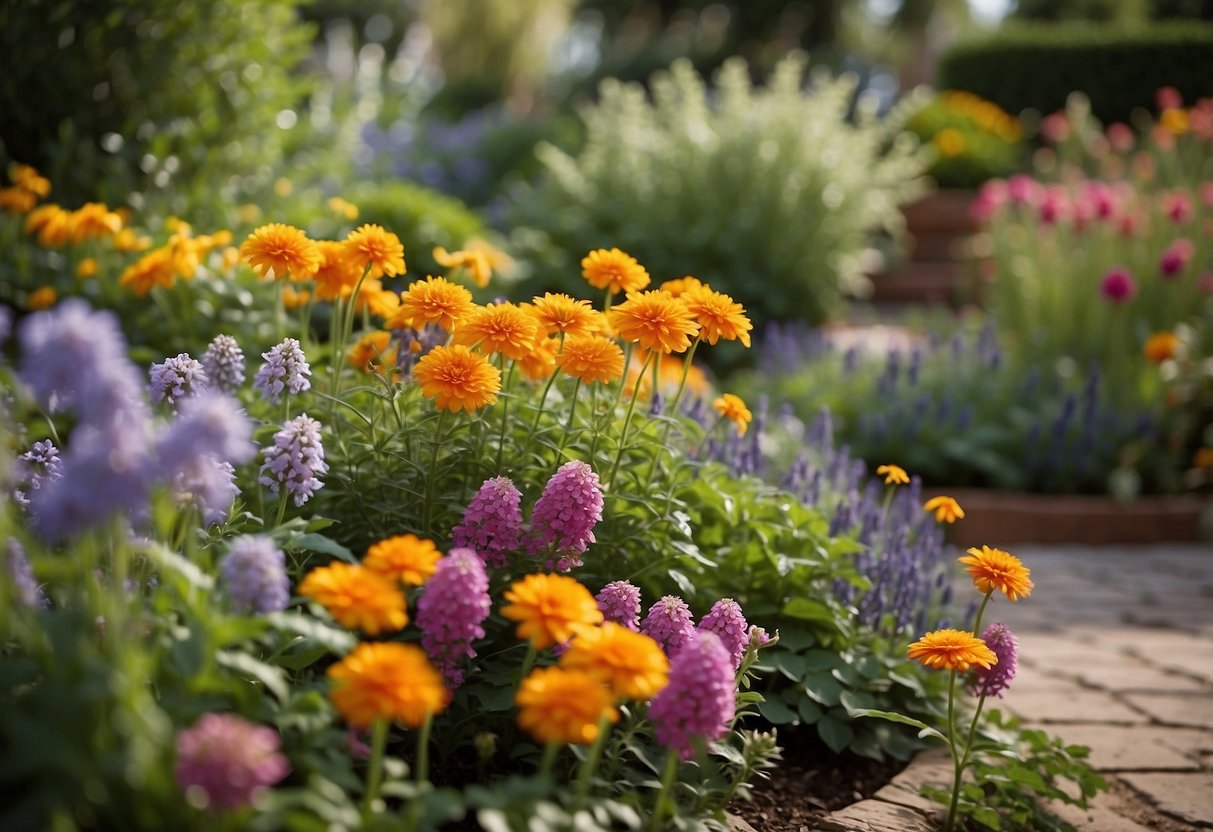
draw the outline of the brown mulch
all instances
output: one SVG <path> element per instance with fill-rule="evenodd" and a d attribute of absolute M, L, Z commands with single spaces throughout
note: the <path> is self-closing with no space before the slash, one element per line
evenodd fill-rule
<path fill-rule="evenodd" d="M 815 827 L 815 822 L 830 813 L 872 796 L 906 766 L 906 762 L 893 760 L 881 762 L 851 754 L 834 755 L 819 744 L 780 732 L 780 739 L 785 748 L 783 761 L 770 774 L 770 779 L 755 781 L 753 801 L 735 801 L 728 810 L 745 820 L 759 832 L 798 832 Z"/>

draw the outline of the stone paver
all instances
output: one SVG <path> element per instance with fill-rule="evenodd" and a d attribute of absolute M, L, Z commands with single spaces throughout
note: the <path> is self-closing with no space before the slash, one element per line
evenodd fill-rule
<path fill-rule="evenodd" d="M 1175 692 L 1177 693 L 1124 694 L 1124 699 L 1128 704 L 1144 713 L 1153 721 L 1164 725 L 1196 727 L 1213 730 L 1213 696 L 1203 692 L 1199 693 Z"/>
<path fill-rule="evenodd" d="M 1122 779 L 1132 787 L 1145 795 L 1161 812 L 1181 819 L 1189 823 L 1213 826 L 1213 773 L 1207 772 L 1183 774 L 1141 772 L 1123 775 Z"/>

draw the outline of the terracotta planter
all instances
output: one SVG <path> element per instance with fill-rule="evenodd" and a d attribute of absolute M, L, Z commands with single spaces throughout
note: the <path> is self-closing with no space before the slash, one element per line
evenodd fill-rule
<path fill-rule="evenodd" d="M 995 546 L 1036 543 L 1102 545 L 1197 541 L 1209 533 L 1202 516 L 1213 511 L 1213 500 L 1188 496 L 1142 497 L 1126 505 L 1105 497 L 1082 495 L 1050 495 L 1004 492 L 981 489 L 927 489 L 924 497 L 946 494 L 955 498 L 967 515 L 949 529 L 949 537 L 956 546 L 967 547 L 985 544 Z"/>

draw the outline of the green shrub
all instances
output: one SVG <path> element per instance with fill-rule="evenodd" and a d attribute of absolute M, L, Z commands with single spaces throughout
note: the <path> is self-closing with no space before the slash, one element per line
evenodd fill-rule
<path fill-rule="evenodd" d="M 939 82 L 942 87 L 971 91 L 992 101 L 1013 114 L 1029 108 L 1049 112 L 1064 108 L 1068 93 L 1079 89 L 1090 98 L 1094 114 L 1103 121 L 1127 121 L 1134 108 L 1152 106 L 1157 88 L 1175 86 L 1186 101 L 1213 94 L 1213 26 L 1189 23 L 1120 28 L 1085 25 L 1045 25 L 1006 27 L 990 37 L 957 44 L 940 60 Z"/>
<path fill-rule="evenodd" d="M 172 211 L 198 204 L 205 193 L 214 204 L 214 193 L 235 177 L 263 176 L 280 155 L 284 131 L 275 124 L 279 113 L 296 105 L 304 94 L 304 81 L 291 71 L 309 53 L 310 29 L 296 20 L 296 0 L 204 0 L 184 4 L 162 0 L 117 0 L 105 3 L 35 0 L 0 6 L 0 44 L 7 68 L 0 78 L 0 142 L 11 157 L 37 166 L 56 182 L 56 199 L 71 206 L 89 196 L 120 204 L 133 192 L 153 189 L 173 202 Z"/>
<path fill-rule="evenodd" d="M 912 117 L 906 126 L 924 142 L 932 145 L 936 155 L 929 170 L 930 175 L 940 187 L 972 188 L 995 176 L 1009 175 L 1018 168 L 1023 154 L 1023 131 L 1019 121 L 991 102 L 967 92 L 948 90 L 937 95 Z"/>
<path fill-rule="evenodd" d="M 836 311 L 845 293 L 862 288 L 873 233 L 883 230 L 897 236 L 903 223 L 897 206 L 922 192 L 923 158 L 912 135 L 898 133 L 916 104 L 908 102 L 880 121 L 862 97 L 852 120 L 848 119 L 856 84 L 854 77 L 817 78 L 803 94 L 804 58 L 792 56 L 779 64 L 766 87 L 753 88 L 744 61 L 730 61 L 720 70 L 712 90 L 685 60 L 653 78 L 651 101 L 640 85 L 604 81 L 598 102 L 582 112 L 587 134 L 584 147 L 574 156 L 544 145 L 538 151 L 548 173 L 544 181 L 517 201 L 519 220 L 544 231 L 566 259 L 549 262 L 533 288 L 574 287 L 579 279 L 576 258 L 597 247 L 617 245 L 644 263 L 657 283 L 690 273 L 738 299 L 759 320 L 801 318 L 821 322 Z"/>

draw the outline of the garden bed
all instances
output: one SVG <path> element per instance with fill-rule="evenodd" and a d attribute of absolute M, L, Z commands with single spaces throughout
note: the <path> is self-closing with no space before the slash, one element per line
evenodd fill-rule
<path fill-rule="evenodd" d="M 951 528 L 951 539 L 956 545 L 968 547 L 998 540 L 1000 544 L 1039 543 L 1101 545 L 1197 541 L 1208 534 L 1208 524 L 1201 519 L 1213 506 L 1210 500 L 1192 496 L 1143 496 L 1128 504 L 1103 496 L 1033 494 L 980 489 L 928 489 L 925 496 L 946 494 L 955 498 L 966 512 L 964 521 Z"/>

